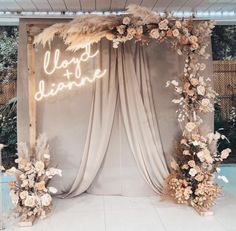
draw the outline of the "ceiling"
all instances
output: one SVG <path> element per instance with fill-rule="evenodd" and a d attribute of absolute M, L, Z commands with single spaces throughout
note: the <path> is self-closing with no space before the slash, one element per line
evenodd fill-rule
<path fill-rule="evenodd" d="M 183 12 L 187 11 L 193 12 L 204 11 L 208 12 L 215 11 L 225 11 L 236 12 L 236 0 L 0 0 L 0 11 L 20 12 L 33 11 L 43 11 L 41 12 L 50 11 L 71 11 L 75 12 L 81 11 L 85 12 L 98 11 L 121 11 L 125 9 L 128 5 L 133 3 L 139 5 L 144 6 L 150 9 L 161 12 L 166 11 L 179 11 Z"/>

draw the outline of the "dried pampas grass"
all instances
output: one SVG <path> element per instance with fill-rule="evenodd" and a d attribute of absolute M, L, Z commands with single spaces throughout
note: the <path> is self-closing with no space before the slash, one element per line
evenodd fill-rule
<path fill-rule="evenodd" d="M 146 24 L 154 23 L 158 23 L 160 20 L 160 15 L 152 11 L 147 9 L 147 8 L 139 6 L 139 5 L 132 4 L 127 7 L 127 13 L 132 15 L 133 17 L 137 18 L 141 18 L 143 25 Z"/>
<path fill-rule="evenodd" d="M 53 39 L 54 39 L 55 35 L 61 35 L 64 29 L 65 23 L 57 23 L 43 30 L 43 32 L 42 32 L 36 36 L 35 35 L 34 44 L 42 44 L 44 46 L 48 43 L 49 47 L 50 46 Z"/>
<path fill-rule="evenodd" d="M 56 35 L 63 38 L 64 42 L 68 47 L 67 50 L 75 51 L 85 46 L 89 43 L 93 43 L 99 41 L 106 36 L 107 32 L 114 28 L 122 22 L 122 18 L 115 16 L 107 16 L 89 15 L 86 16 L 81 16 L 76 18 L 67 24 L 63 23 L 59 23 L 51 26 L 47 28 L 41 33 L 35 37 L 34 44 L 42 44 L 44 47 L 48 43 L 50 47 L 51 42 Z"/>

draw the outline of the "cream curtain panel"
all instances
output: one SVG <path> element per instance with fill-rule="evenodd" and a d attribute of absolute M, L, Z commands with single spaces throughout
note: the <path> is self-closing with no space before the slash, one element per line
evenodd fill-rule
<path fill-rule="evenodd" d="M 136 161 L 138 167 L 144 178 L 151 188 L 157 193 L 161 192 L 162 183 L 168 172 L 160 137 L 155 111 L 149 73 L 144 48 L 139 44 L 135 44 L 135 50 L 133 53 L 129 44 L 123 44 L 116 50 L 111 48 L 111 44 L 101 43 L 99 49 L 101 53 L 100 57 L 98 61 L 100 68 L 104 69 L 107 65 L 109 68 L 107 76 L 96 82 L 94 90 L 90 116 L 86 140 L 81 162 L 78 173 L 70 189 L 64 196 L 69 197 L 76 196 L 86 191 L 92 183 L 100 168 L 104 159 L 109 143 L 115 118 L 115 113 L 121 111 L 122 118 L 132 153 Z M 108 45 L 108 49 L 104 47 Z M 120 103 L 117 103 L 118 99 Z"/>

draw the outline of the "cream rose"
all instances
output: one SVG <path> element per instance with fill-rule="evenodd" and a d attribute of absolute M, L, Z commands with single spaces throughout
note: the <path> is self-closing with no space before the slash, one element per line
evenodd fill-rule
<path fill-rule="evenodd" d="M 180 21 L 177 21 L 176 20 L 175 25 L 179 30 L 182 26 L 182 25 Z"/>
<path fill-rule="evenodd" d="M 188 165 L 193 168 L 196 166 L 194 165 L 196 165 L 194 160 L 190 160 L 189 162 L 188 160 Z"/>
<path fill-rule="evenodd" d="M 162 30 L 168 30 L 168 21 L 169 20 L 165 19 L 159 22 L 159 29 Z"/>
<path fill-rule="evenodd" d="M 158 39 L 160 36 L 159 30 L 157 29 L 152 29 L 150 32 L 150 37 L 156 39 Z"/>
<path fill-rule="evenodd" d="M 196 36 L 193 35 L 189 37 L 189 41 L 192 43 L 197 43 L 198 39 Z"/>
<path fill-rule="evenodd" d="M 180 34 L 178 29 L 174 29 L 173 31 L 173 35 L 174 37 L 178 37 L 179 35 Z"/>

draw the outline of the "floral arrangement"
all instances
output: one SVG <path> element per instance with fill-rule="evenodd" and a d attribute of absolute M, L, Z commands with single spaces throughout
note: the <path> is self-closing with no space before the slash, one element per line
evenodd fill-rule
<path fill-rule="evenodd" d="M 226 137 L 218 132 L 214 133 L 204 134 L 201 128 L 203 121 L 202 115 L 214 111 L 214 103 L 217 93 L 213 90 L 210 82 L 211 78 L 205 78 L 203 72 L 206 66 L 201 60 L 210 58 L 206 51 L 214 24 L 212 21 L 195 21 L 191 18 L 186 19 L 182 18 L 176 18 L 169 14 L 158 14 L 140 6 L 132 5 L 128 7 L 127 14 L 115 17 L 113 16 L 83 16 L 83 18 L 77 18 L 68 23 L 56 24 L 46 29 L 35 37 L 35 44 L 41 44 L 45 45 L 53 40 L 54 36 L 58 36 L 63 39 L 69 50 L 75 51 L 89 43 L 99 42 L 104 37 L 113 42 L 113 47 L 117 48 L 119 44 L 133 39 L 142 43 L 147 44 L 152 41 L 159 43 L 166 41 L 180 55 L 185 56 L 185 62 L 182 75 L 179 82 L 175 80 L 167 81 L 167 87 L 172 86 L 178 97 L 171 101 L 178 105 L 177 113 L 179 122 L 183 132 L 180 141 L 179 140 L 175 159 L 171 164 L 172 171 L 170 175 L 167 179 L 163 191 L 177 202 L 192 205 L 198 212 L 206 212 L 211 208 L 220 192 L 219 186 L 213 181 L 214 173 L 219 170 L 219 166 L 222 161 L 227 158 L 231 150 L 228 148 L 224 150 L 218 150 L 218 142 Z M 223 175 L 218 177 L 226 181 L 228 181 Z"/>
<path fill-rule="evenodd" d="M 16 207 L 15 210 L 16 214 L 20 217 L 20 224 L 25 223 L 31 223 L 37 218 L 45 218 L 46 214 L 50 212 L 52 208 L 52 194 L 56 194 L 57 189 L 48 185 L 50 180 L 56 175 L 62 176 L 62 172 L 60 169 L 49 167 L 50 157 L 49 152 L 49 148 L 46 137 L 45 135 L 42 135 L 37 139 L 35 151 L 34 153 L 30 153 L 28 148 L 25 143 L 20 143 L 18 146 L 18 159 L 16 159 L 16 163 L 18 164 L 18 168 L 13 167 L 5 172 L 6 174 L 14 176 L 16 180 L 8 182 L 8 186 L 10 187 L 10 195 L 12 202 Z"/>

